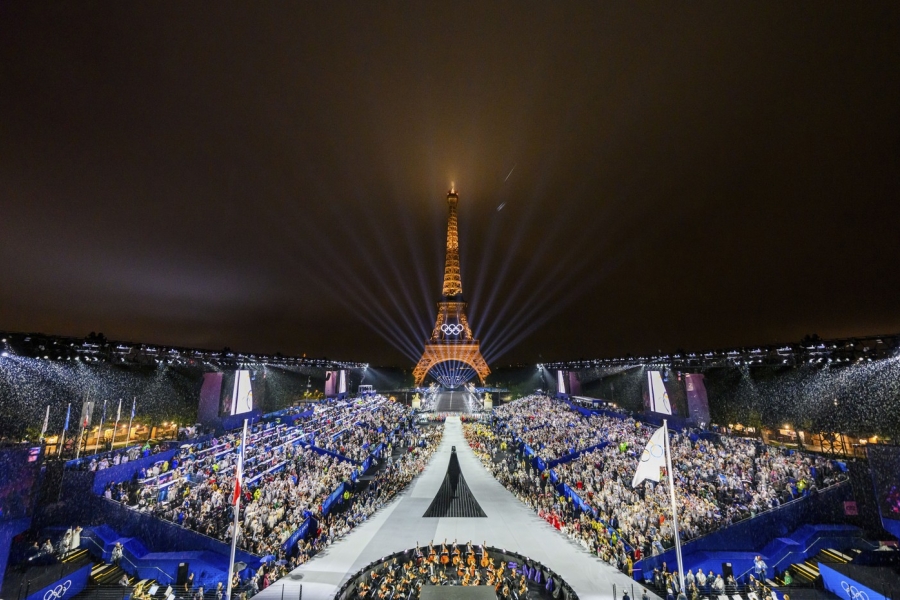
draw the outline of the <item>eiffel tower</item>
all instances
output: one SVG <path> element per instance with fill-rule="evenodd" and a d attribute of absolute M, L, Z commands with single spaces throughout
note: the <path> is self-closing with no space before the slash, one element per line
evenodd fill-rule
<path fill-rule="evenodd" d="M 437 304 L 438 310 L 437 318 L 431 337 L 426 343 L 424 351 L 413 373 L 416 387 L 420 387 L 428 374 L 436 365 L 446 362 L 457 362 L 466 364 L 475 371 L 483 384 L 490 370 L 481 354 L 479 341 L 474 339 L 465 312 L 467 305 L 462 296 L 457 225 L 457 206 L 460 198 L 452 185 L 447 197 L 449 209 L 445 268 L 442 295 L 442 301 Z"/>

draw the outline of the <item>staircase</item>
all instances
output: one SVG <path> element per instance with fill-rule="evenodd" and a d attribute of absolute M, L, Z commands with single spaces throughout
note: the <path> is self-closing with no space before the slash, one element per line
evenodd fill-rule
<path fill-rule="evenodd" d="M 99 586 L 110 585 L 118 585 L 123 575 L 126 575 L 125 571 L 116 565 L 109 563 L 96 563 L 92 569 L 90 579 L 92 583 Z M 134 581 L 134 577 L 128 576 L 128 581 L 130 586 Z"/>
<path fill-rule="evenodd" d="M 796 584 L 801 586 L 808 587 L 818 586 L 821 581 L 818 563 L 849 563 L 852 559 L 852 557 L 833 549 L 823 549 L 814 556 L 807 559 L 801 562 L 791 564 L 788 568 Z M 784 579 L 782 575 L 774 580 L 780 585 L 784 585 Z"/>
<path fill-rule="evenodd" d="M 82 562 L 88 562 L 89 556 L 88 550 L 84 548 L 80 548 L 67 553 L 66 556 L 60 562 L 67 564 Z"/>

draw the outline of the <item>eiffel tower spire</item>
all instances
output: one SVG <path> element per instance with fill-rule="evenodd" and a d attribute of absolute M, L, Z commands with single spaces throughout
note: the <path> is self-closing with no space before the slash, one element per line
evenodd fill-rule
<path fill-rule="evenodd" d="M 442 292 L 445 298 L 452 298 L 461 297 L 462 293 L 459 254 L 457 208 L 459 198 L 455 190 L 455 186 L 452 183 L 447 198 L 449 209 L 447 232 L 445 268 Z"/>

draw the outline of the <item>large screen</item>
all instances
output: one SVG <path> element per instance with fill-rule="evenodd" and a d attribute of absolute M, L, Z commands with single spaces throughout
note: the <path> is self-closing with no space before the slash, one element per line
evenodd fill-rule
<path fill-rule="evenodd" d="M 254 397 L 254 387 L 261 387 L 257 383 L 257 373 L 246 370 L 239 370 L 223 373 L 220 403 L 220 416 L 232 416 L 250 412 L 255 408 Z M 256 398 L 256 402 L 260 404 L 261 398 Z"/>
<path fill-rule="evenodd" d="M 347 393 L 347 374 L 346 370 L 340 370 L 336 371 L 326 371 L 325 390 L 325 397 L 334 397 L 339 395 L 343 395 Z"/>
<path fill-rule="evenodd" d="M 671 415 L 672 411 L 669 396 L 666 390 L 662 376 L 661 371 L 648 371 L 648 378 L 649 400 L 649 409 L 653 412 Z"/>
<path fill-rule="evenodd" d="M 578 378 L 576 372 L 572 371 L 565 371 L 559 370 L 557 373 L 557 393 L 561 394 L 576 395 L 581 394 L 581 383 Z"/>

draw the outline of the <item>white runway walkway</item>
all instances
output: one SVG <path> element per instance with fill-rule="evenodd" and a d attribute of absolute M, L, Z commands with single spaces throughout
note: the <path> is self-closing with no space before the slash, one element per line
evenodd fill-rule
<path fill-rule="evenodd" d="M 582 600 L 611 599 L 615 582 L 619 598 L 626 586 L 632 598 L 639 598 L 643 588 L 622 573 L 589 554 L 539 517 L 502 486 L 484 467 L 466 443 L 458 416 L 447 419 L 443 440 L 424 471 L 404 492 L 341 540 L 262 592 L 260 600 L 297 599 L 302 585 L 303 600 L 330 600 L 344 581 L 369 563 L 390 553 L 434 541 L 469 541 L 512 550 L 547 565 L 569 583 Z M 438 490 L 446 472 L 452 446 L 456 446 L 461 469 L 468 485 L 488 518 L 422 518 Z"/>

